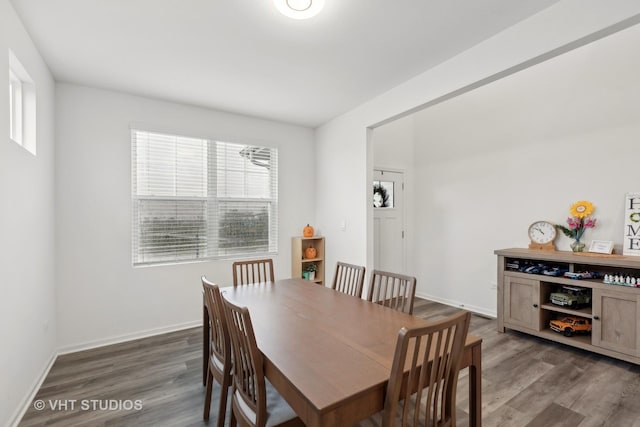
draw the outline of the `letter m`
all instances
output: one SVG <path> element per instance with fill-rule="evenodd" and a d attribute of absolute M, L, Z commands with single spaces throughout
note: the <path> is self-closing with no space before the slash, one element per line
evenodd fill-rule
<path fill-rule="evenodd" d="M 625 236 L 636 236 L 639 234 L 640 230 L 640 223 L 637 228 L 634 229 L 633 225 L 629 225 L 627 226 L 628 228 L 627 235 Z"/>

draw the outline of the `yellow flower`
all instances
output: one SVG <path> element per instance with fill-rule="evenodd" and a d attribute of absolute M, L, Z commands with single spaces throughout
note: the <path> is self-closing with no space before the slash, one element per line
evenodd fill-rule
<path fill-rule="evenodd" d="M 572 216 L 580 218 L 584 218 L 592 214 L 595 210 L 594 206 L 591 202 L 582 200 L 575 203 L 570 207 L 570 212 Z"/>

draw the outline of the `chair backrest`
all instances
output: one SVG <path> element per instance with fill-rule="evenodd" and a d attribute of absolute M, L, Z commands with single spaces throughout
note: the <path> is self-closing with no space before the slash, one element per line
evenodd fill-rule
<path fill-rule="evenodd" d="M 221 295 L 218 285 L 207 280 L 205 276 L 201 278 L 204 291 L 205 305 L 209 316 L 210 326 L 210 354 L 209 356 L 214 363 L 210 364 L 217 370 L 220 375 L 228 374 L 231 367 L 231 349 L 230 338 Z"/>
<path fill-rule="evenodd" d="M 463 311 L 447 318 L 434 322 L 427 326 L 408 329 L 403 327 L 399 333 L 390 377 L 386 393 L 382 424 L 383 427 L 414 425 L 455 426 L 457 377 L 470 321 L 470 312 Z M 398 408 L 400 401 L 405 401 L 399 414 Z M 418 424 L 422 415 L 422 424 Z M 400 424 L 395 423 L 399 418 Z"/>
<path fill-rule="evenodd" d="M 358 266 L 341 262 L 337 262 L 336 271 L 332 285 L 332 289 L 354 296 L 361 298 L 363 290 L 363 286 L 365 274 L 365 266 Z"/>
<path fill-rule="evenodd" d="M 272 281 L 271 282 L 275 281 L 274 276 L 272 259 L 256 259 L 258 260 L 239 261 L 233 263 L 233 282 L 234 286 Z"/>
<path fill-rule="evenodd" d="M 413 309 L 416 287 L 416 278 L 404 275 L 374 270 L 372 274 L 367 294 L 367 300 L 409 314 L 413 314 Z"/>
<path fill-rule="evenodd" d="M 232 404 L 237 418 L 242 418 L 240 425 L 251 425 L 264 426 L 267 418 L 266 403 L 266 388 L 263 367 L 263 357 L 257 346 L 256 340 L 248 308 L 237 306 L 223 298 L 224 305 L 232 344 L 234 361 L 232 369 L 233 377 L 233 387 Z"/>

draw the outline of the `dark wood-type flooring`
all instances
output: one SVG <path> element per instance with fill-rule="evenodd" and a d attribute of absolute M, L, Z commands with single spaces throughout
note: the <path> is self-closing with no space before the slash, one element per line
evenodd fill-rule
<path fill-rule="evenodd" d="M 200 327 L 62 356 L 58 358 L 34 400 L 44 400 L 45 409 L 38 411 L 31 405 L 19 426 L 26 426 L 215 426 L 219 388 L 215 383 L 210 421 L 206 423 L 201 419 L 205 391 L 201 377 L 202 337 Z M 512 331 L 504 334 L 497 333 L 495 320 L 473 315 L 470 332 L 483 338 L 483 426 L 590 427 L 595 426 L 640 427 L 640 367 L 635 365 L 564 346 Z M 457 309 L 436 303 L 418 299 L 415 308 L 415 315 L 435 320 L 452 313 Z M 467 369 L 461 372 L 458 390 L 458 426 L 468 426 L 468 386 Z M 114 404 L 133 405 L 138 401 L 142 409 L 93 410 L 93 400 Z M 50 401 L 67 402 L 67 410 L 51 408 Z M 378 417 L 360 423 L 361 427 L 378 426 Z"/>

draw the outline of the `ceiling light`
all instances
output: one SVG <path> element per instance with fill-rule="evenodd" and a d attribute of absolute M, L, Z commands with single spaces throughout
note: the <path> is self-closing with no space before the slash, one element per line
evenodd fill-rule
<path fill-rule="evenodd" d="M 325 2 L 324 0 L 273 0 L 278 10 L 285 16 L 295 19 L 307 19 L 313 17 L 321 11 Z"/>

